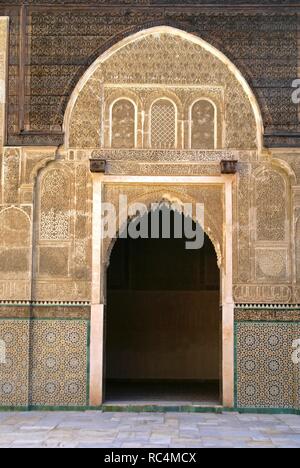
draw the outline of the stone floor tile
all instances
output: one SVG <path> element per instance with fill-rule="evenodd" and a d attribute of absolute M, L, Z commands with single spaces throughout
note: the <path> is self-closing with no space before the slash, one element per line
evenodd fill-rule
<path fill-rule="evenodd" d="M 89 411 L 81 413 L 72 412 L 50 413 L 0 413 L 0 447 L 27 448 L 98 448 L 136 448 L 140 447 L 151 448 L 260 448 L 300 448 L 300 417 L 292 415 L 272 415 L 218 414 L 160 413 L 156 414 L 142 413 L 106 413 Z"/>

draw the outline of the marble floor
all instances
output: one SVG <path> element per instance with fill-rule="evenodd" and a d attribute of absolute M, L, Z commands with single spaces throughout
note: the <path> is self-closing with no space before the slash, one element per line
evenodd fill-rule
<path fill-rule="evenodd" d="M 254 415 L 231 413 L 218 414 L 208 413 L 199 414 L 183 413 L 141 413 L 77 412 L 30 412 L 26 413 L 0 413 L 0 448 L 90 448 L 94 447 L 117 448 L 137 448 L 141 447 L 158 448 L 278 448 L 300 448 L 300 416 L 286 415 Z"/>

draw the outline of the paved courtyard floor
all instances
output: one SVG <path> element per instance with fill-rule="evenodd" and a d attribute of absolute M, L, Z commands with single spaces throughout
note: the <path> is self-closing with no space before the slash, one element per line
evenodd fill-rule
<path fill-rule="evenodd" d="M 300 416 L 286 415 L 251 415 L 231 413 L 220 414 L 156 413 L 107 413 L 97 412 L 69 413 L 32 412 L 30 413 L 0 413 L 0 447 L 23 448 L 47 448 L 88 448 L 92 447 L 119 448 L 197 448 L 223 447 L 234 448 L 300 448 Z"/>

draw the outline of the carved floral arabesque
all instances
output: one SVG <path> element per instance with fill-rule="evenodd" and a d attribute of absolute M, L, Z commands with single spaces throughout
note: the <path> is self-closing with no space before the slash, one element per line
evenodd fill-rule
<path fill-rule="evenodd" d="M 0 299 L 13 300 L 22 300 L 29 299 L 30 295 L 31 259 L 31 223 L 28 214 L 19 208 L 12 207 L 2 209 L 2 212 L 0 207 Z"/>
<path fill-rule="evenodd" d="M 197 165 L 196 173 L 200 175 L 202 169 L 201 166 L 208 162 L 216 164 L 222 159 L 237 159 L 242 162 L 257 162 L 257 152 L 229 151 L 153 151 L 149 150 L 141 151 L 129 151 L 125 150 L 121 152 L 106 150 L 95 152 L 96 157 L 102 157 L 109 160 L 108 168 L 112 173 L 116 173 L 120 170 L 128 174 L 134 174 L 138 164 L 143 174 L 154 169 L 156 162 L 169 162 L 170 166 L 174 164 L 174 173 L 180 173 L 180 163 L 175 167 L 176 162 L 181 163 L 192 161 Z M 243 217 L 245 222 L 239 230 L 240 248 L 242 247 L 239 254 L 241 268 L 243 268 L 248 282 L 252 275 L 249 270 L 250 260 L 248 263 L 247 255 L 250 259 L 251 251 L 248 255 L 250 242 L 249 237 L 249 231 L 251 224 L 251 218 L 249 218 L 250 201 L 248 185 L 250 184 L 246 170 L 245 176 L 240 185 L 240 193 L 244 192 L 244 197 L 240 203 L 238 212 L 239 220 Z M 86 283 L 72 282 L 72 288 L 70 288 L 70 282 L 62 285 L 54 281 L 52 285 L 38 281 L 36 285 L 40 284 L 40 288 L 36 289 L 46 298 L 48 293 L 55 298 L 70 297 L 76 293 L 81 298 L 86 287 Z M 78 238 L 76 258 L 75 262 L 79 264 L 77 274 L 80 279 L 80 264 L 82 265 L 86 258 L 89 247 L 83 240 L 82 233 L 87 232 L 87 238 L 90 236 L 88 228 L 84 227 L 78 215 L 77 232 Z M 253 298 L 259 302 L 265 300 L 270 300 L 271 294 L 276 299 L 280 297 L 278 290 L 273 290 L 269 293 L 268 286 L 258 285 L 256 290 L 252 290 Z M 90 102 L 95 101 L 95 97 L 100 99 L 95 105 L 101 102 L 101 92 L 98 92 L 104 84 L 100 81 L 97 81 L 97 86 L 101 86 L 96 93 L 90 96 Z M 281 295 L 285 300 L 287 296 L 285 293 L 286 289 L 283 285 L 280 291 Z M 101 126 L 101 113 L 96 119 L 99 117 L 100 127 L 95 130 L 98 139 Z M 162 165 L 161 172 L 158 169 L 154 174 L 161 175 L 166 174 Z M 154 166 L 141 166 L 141 161 L 147 161 Z M 289 302 L 294 299 L 296 293 L 291 291 Z M 217 166 L 211 166 L 212 174 L 216 170 Z M 244 280 L 240 275 L 238 284 Z M 87 152 L 79 157 L 89 156 Z M 138 163 L 134 166 L 130 167 L 130 163 Z M 208 168 L 201 174 L 207 174 Z M 247 300 L 247 294 L 244 294 L 244 300 Z M 76 157 L 79 156 L 79 151 L 76 151 Z M 271 266 L 267 264 L 267 269 L 270 270 Z M 80 214 L 80 204 L 77 209 Z M 82 121 L 78 121 L 78 125 L 81 125 Z M 85 125 L 84 114 L 83 116 L 83 122 Z M 189 173 L 194 173 L 192 168 Z M 244 205 L 243 200 L 248 203 Z M 90 135 L 86 135 L 87 140 Z M 241 298 L 242 294 L 238 296 Z"/>
<path fill-rule="evenodd" d="M 98 149 L 84 152 L 84 158 L 103 159 L 109 161 L 138 162 L 157 163 L 157 162 L 174 163 L 218 163 L 222 160 L 232 160 L 254 162 L 258 160 L 258 155 L 257 151 L 229 150 L 212 150 L 208 151 L 202 150 L 156 150 L 152 149 L 136 150 L 132 150 Z M 82 158 L 82 151 L 78 151 L 81 155 Z"/>
<path fill-rule="evenodd" d="M 218 9 L 212 6 L 216 1 L 205 1 L 206 7 L 195 0 L 181 1 L 180 6 L 174 9 L 173 1 L 167 8 L 162 0 L 153 0 L 151 8 L 141 8 L 137 5 L 147 4 L 142 0 L 122 0 L 114 3 L 102 0 L 100 4 L 106 4 L 105 8 L 92 7 L 87 0 L 68 2 L 68 8 L 61 8 L 57 3 L 64 4 L 64 0 L 52 1 L 52 8 L 38 8 L 39 0 L 30 0 L 32 6 L 27 9 L 27 45 L 26 56 L 30 59 L 31 65 L 27 67 L 27 98 L 25 104 L 26 124 L 33 132 L 45 127 L 47 132 L 61 127 L 66 106 L 72 90 L 85 71 L 96 58 L 119 40 L 143 28 L 162 25 L 169 25 L 195 34 L 220 50 L 233 61 L 243 74 L 257 95 L 264 119 L 265 128 L 271 135 L 265 138 L 267 142 L 280 147 L 282 143 L 297 146 L 297 135 L 291 133 L 289 137 L 271 133 L 276 132 L 299 131 L 297 111 L 290 98 L 290 77 L 297 76 L 297 14 L 278 2 L 272 1 L 256 2 L 274 6 L 271 8 L 228 8 L 222 4 Z M 63 133 L 14 134 L 14 129 L 18 129 L 19 116 L 16 101 L 18 87 L 19 39 L 19 7 L 10 9 L 10 77 L 9 120 L 9 145 L 48 145 L 63 144 Z M 1 14 L 7 14 L 3 6 Z M 7 0 L 11 3 L 23 3 Z M 49 2 L 41 0 L 44 5 Z"/>
<path fill-rule="evenodd" d="M 6 149 L 3 153 L 2 169 L 3 173 L 3 192 L 2 199 L 4 203 L 9 204 L 17 204 L 19 201 L 19 186 L 20 182 L 19 173 L 21 158 L 20 151 L 17 149 Z"/>
<path fill-rule="evenodd" d="M 40 240 L 69 240 L 70 206 L 70 182 L 63 171 L 55 170 L 46 173 L 42 181 L 41 198 L 40 231 Z"/>
<path fill-rule="evenodd" d="M 295 238 L 296 236 L 295 243 L 295 260 L 296 266 L 295 264 L 297 282 L 299 282 L 300 284 L 300 211 L 298 210 L 297 209 L 297 214 L 295 222 Z"/>
<path fill-rule="evenodd" d="M 225 103 L 226 129 L 225 148 L 246 149 L 255 149 L 257 145 L 257 131 L 255 118 L 251 103 L 242 86 L 226 65 L 201 46 L 182 37 L 167 33 L 161 33 L 144 36 L 125 46 L 99 66 L 80 92 L 74 107 L 69 125 L 70 139 L 70 147 L 100 147 L 101 108 L 100 103 L 101 85 L 116 83 L 128 85 L 155 84 L 161 86 L 161 97 L 164 97 L 164 85 L 192 85 L 206 86 L 208 82 L 213 87 L 221 87 L 225 89 Z M 242 120 L 244 125 L 239 125 Z"/>
<path fill-rule="evenodd" d="M 103 106 L 105 117 L 103 121 L 100 138 L 103 133 L 104 137 L 99 139 L 101 147 L 110 147 L 110 137 L 111 119 L 110 110 L 113 105 L 125 99 L 135 104 L 137 110 L 136 121 L 136 148 L 174 148 L 177 138 L 177 147 L 205 149 L 222 148 L 225 130 L 223 121 L 224 111 L 224 88 L 216 86 L 205 86 L 189 85 L 183 86 L 169 85 L 163 84 L 163 100 L 162 96 L 162 85 L 104 84 L 102 88 L 103 95 L 101 99 L 101 106 Z M 161 103 L 165 103 L 164 110 L 166 105 L 170 108 L 170 117 L 171 141 L 163 144 L 152 137 L 156 132 L 156 125 L 152 126 L 153 114 L 159 103 L 161 107 Z M 203 118 L 206 106 L 215 106 L 215 112 L 211 119 L 203 126 Z M 163 125 L 158 125 L 157 129 L 163 133 L 168 126 L 165 118 L 159 113 L 159 119 Z M 193 111 L 199 105 L 203 107 L 197 121 L 193 118 Z M 195 133 L 200 122 L 203 127 L 195 140 Z M 177 121 L 175 127 L 173 106 L 176 106 Z M 134 140 L 132 137 L 127 148 L 134 148 Z M 213 136 L 207 141 L 206 131 Z M 124 118 L 120 123 L 124 124 Z M 113 144 L 112 147 L 119 147 Z"/>
<path fill-rule="evenodd" d="M 258 241 L 286 241 L 286 235 L 287 203 L 287 194 L 285 181 L 281 174 L 272 170 L 264 170 L 255 177 L 255 193 L 256 199 L 254 204 L 257 208 L 256 213 L 256 237 Z"/>
<path fill-rule="evenodd" d="M 189 203 L 203 203 L 205 208 L 205 231 L 214 244 L 220 266 L 223 258 L 223 249 L 224 243 L 223 234 L 223 189 L 217 186 L 207 186 L 203 185 L 187 186 L 181 186 L 168 184 L 161 186 L 154 186 L 146 184 L 142 186 L 134 185 L 105 185 L 104 194 L 104 199 L 114 204 L 118 211 L 120 194 L 128 196 L 128 204 L 139 202 L 146 205 L 150 211 L 152 203 L 170 202 Z M 111 251 L 114 244 L 110 239 L 103 240 L 103 253 L 104 263 L 108 264 Z M 119 234 L 117 230 L 116 236 Z"/>
<path fill-rule="evenodd" d="M 5 118 L 5 113 L 6 91 L 6 80 L 7 62 L 7 58 L 6 53 L 8 33 L 7 22 L 7 18 L 0 18 L 0 148 L 3 146 L 4 142 Z"/>

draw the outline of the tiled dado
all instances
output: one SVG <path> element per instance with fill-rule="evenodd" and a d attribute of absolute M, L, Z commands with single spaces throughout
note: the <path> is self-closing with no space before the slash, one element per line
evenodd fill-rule
<path fill-rule="evenodd" d="M 235 387 L 236 407 L 241 408 L 266 409 L 264 408 L 292 410 L 300 408 L 300 364 L 293 363 L 293 342 L 300 339 L 300 311 L 289 309 L 285 310 L 271 309 L 250 309 L 246 310 L 236 310 L 235 317 Z"/>
<path fill-rule="evenodd" d="M 9 319 L 2 307 L 0 318 L 0 407 L 28 407 L 32 406 L 69 407 L 88 406 L 89 316 L 88 310 L 79 310 L 79 308 L 48 308 L 43 307 L 31 308 L 31 319 L 28 318 L 28 307 L 10 308 L 6 311 L 10 312 Z"/>

